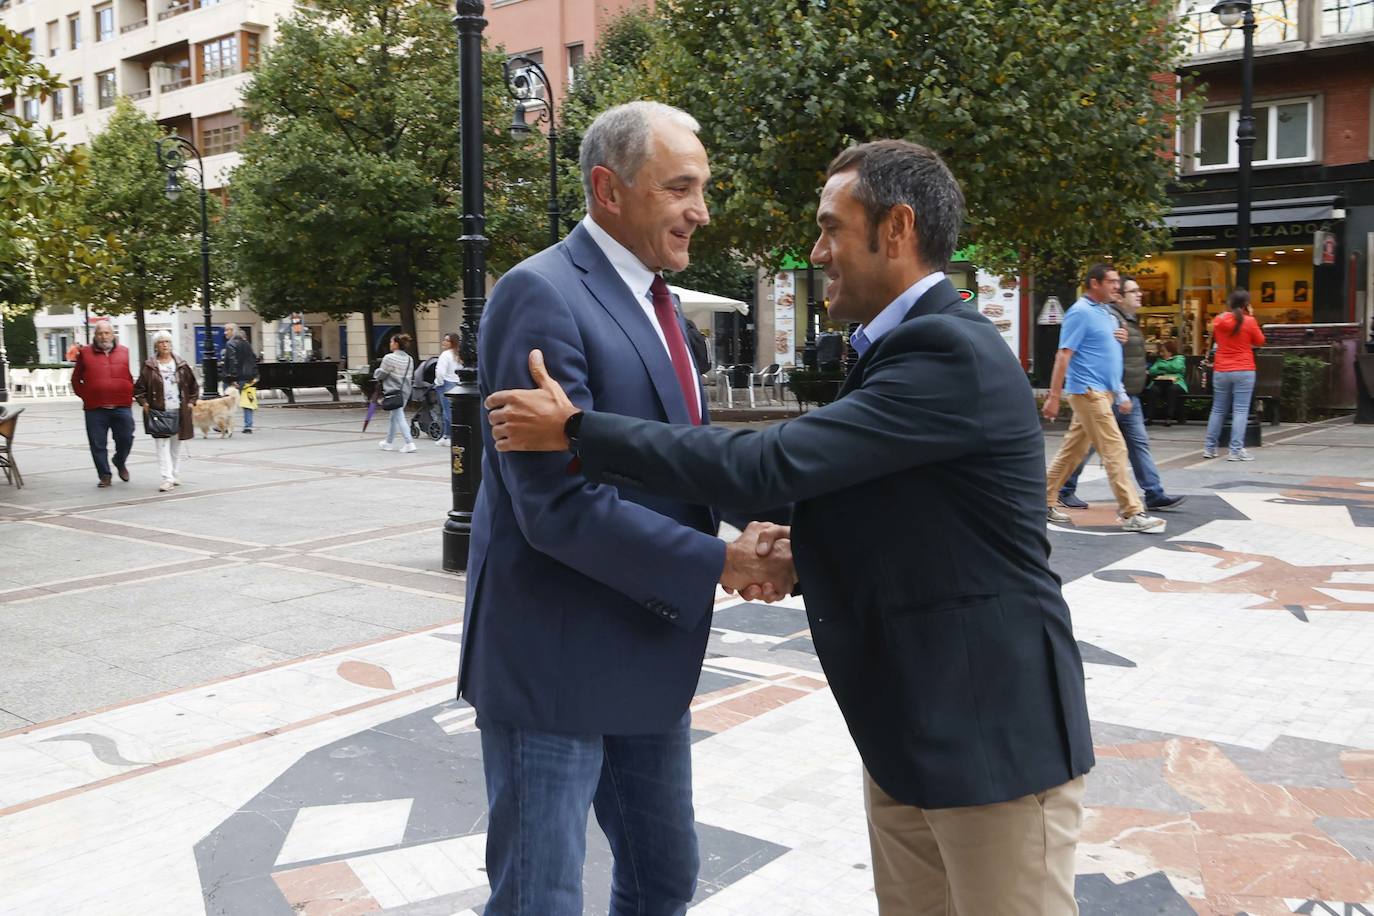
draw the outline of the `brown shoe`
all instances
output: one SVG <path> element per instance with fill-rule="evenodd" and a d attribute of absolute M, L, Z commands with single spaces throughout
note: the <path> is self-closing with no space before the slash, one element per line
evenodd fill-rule
<path fill-rule="evenodd" d="M 97 485 L 100 488 L 107 488 L 111 486 L 112 482 L 112 478 L 109 476 L 101 476 Z"/>
<path fill-rule="evenodd" d="M 128 482 L 130 477 L 127 467 L 117 467 L 117 472 L 121 481 Z"/>

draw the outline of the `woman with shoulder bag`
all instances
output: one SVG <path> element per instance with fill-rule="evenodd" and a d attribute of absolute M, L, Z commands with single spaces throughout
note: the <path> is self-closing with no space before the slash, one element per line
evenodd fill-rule
<path fill-rule="evenodd" d="M 383 450 L 395 450 L 393 442 L 399 431 L 405 442 L 400 451 L 407 453 L 416 451 L 405 413 L 405 408 L 410 396 L 414 363 L 407 350 L 411 340 L 409 334 L 395 334 L 390 341 L 391 351 L 384 357 L 374 375 L 374 379 L 380 382 L 380 407 L 388 412 L 389 424 L 387 436 L 378 446 Z"/>
<path fill-rule="evenodd" d="M 145 361 L 134 389 L 134 397 L 143 409 L 145 433 L 154 439 L 162 481 L 158 490 L 165 492 L 180 484 L 180 441 L 193 438 L 192 407 L 198 399 L 198 383 L 188 364 L 172 352 L 171 333 L 160 331 L 153 336 L 154 356 Z"/>
<path fill-rule="evenodd" d="M 1232 291 L 1228 301 L 1228 310 L 1213 321 L 1212 335 L 1215 352 L 1211 385 L 1213 399 L 1203 453 L 1204 458 L 1216 458 L 1219 437 L 1227 414 L 1231 414 L 1231 426 L 1228 461 L 1250 461 L 1254 458 L 1243 446 L 1251 401 L 1255 387 L 1256 367 L 1253 348 L 1265 345 L 1266 339 L 1253 314 L 1249 292 L 1243 288 Z"/>

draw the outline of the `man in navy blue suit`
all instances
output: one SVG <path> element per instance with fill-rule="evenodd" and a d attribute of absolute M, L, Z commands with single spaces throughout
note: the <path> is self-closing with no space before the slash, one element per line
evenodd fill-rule
<path fill-rule="evenodd" d="M 700 674 L 717 583 L 774 597 L 786 594 L 794 581 L 789 557 L 761 557 L 755 546 L 763 525 L 750 525 L 741 539 L 728 545 L 717 537 L 718 517 L 707 505 L 589 482 L 558 455 L 498 454 L 484 425 L 483 483 L 474 512 L 459 693 L 477 709 L 489 806 L 487 868 L 491 891 L 486 916 L 581 916 L 587 813 L 593 808 L 614 854 L 611 914 L 682 914 L 694 894 L 698 860 L 691 795 L 689 705 Z M 710 170 L 694 118 L 670 106 L 638 101 L 606 111 L 587 129 L 579 152 L 589 215 L 566 239 L 511 269 L 494 288 L 481 325 L 479 373 L 483 393 L 526 383 L 528 352 L 537 345 L 581 407 L 686 426 L 706 423 L 706 399 L 685 342 L 685 329 L 660 271 L 686 268 L 692 233 L 710 220 L 703 197 Z"/>
<path fill-rule="evenodd" d="M 1066 916 L 1075 912 L 1074 854 L 1082 817 L 1083 776 L 1094 762 L 1081 660 L 1041 519 L 1045 486 L 1043 438 L 1027 377 L 993 325 L 961 299 L 942 271 L 956 247 L 964 197 L 939 156 L 912 142 L 887 140 L 850 147 L 832 162 L 817 214 L 820 234 L 810 258 L 827 273 L 829 310 L 835 319 L 862 323 L 851 339 L 860 356 L 834 403 L 765 430 L 694 429 L 586 410 L 568 400 L 535 352 L 529 358 L 538 391 L 497 392 L 485 401 L 497 450 L 573 451 L 587 480 L 746 510 L 792 502 L 790 538 L 817 653 L 862 758 L 875 885 L 881 916 Z"/>

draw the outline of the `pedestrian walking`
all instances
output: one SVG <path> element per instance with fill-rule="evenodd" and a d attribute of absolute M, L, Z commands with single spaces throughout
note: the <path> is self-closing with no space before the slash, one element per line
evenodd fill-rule
<path fill-rule="evenodd" d="M 459 335 L 455 333 L 447 333 L 442 338 L 443 347 L 435 367 L 435 390 L 438 397 L 442 414 L 442 434 L 435 444 L 441 447 L 450 446 L 451 420 L 451 404 L 445 394 L 459 383 L 458 370 L 463 367 L 459 353 Z"/>
<path fill-rule="evenodd" d="M 1121 383 L 1130 400 L 1130 409 L 1123 411 L 1119 405 L 1112 405 L 1116 423 L 1124 439 L 1130 464 L 1136 481 L 1144 495 L 1146 510 L 1161 511 L 1177 508 L 1187 497 L 1169 495 L 1164 489 L 1157 467 L 1152 456 L 1140 394 L 1145 389 L 1148 377 L 1143 333 L 1137 321 L 1142 289 L 1133 278 L 1121 278 L 1121 292 L 1108 308 L 1128 337 L 1122 345 L 1123 374 Z M 1059 506 L 1080 509 L 1089 505 L 1075 494 L 1078 479 L 1094 450 L 1090 449 L 1088 454 L 1059 489 Z"/>
<path fill-rule="evenodd" d="M 1178 343 L 1170 338 L 1160 342 L 1157 358 L 1147 370 L 1150 381 L 1141 397 L 1146 414 L 1146 423 L 1159 418 L 1161 405 L 1163 409 L 1163 424 L 1170 427 L 1174 419 L 1179 416 L 1179 409 L 1182 398 L 1188 391 L 1186 378 L 1187 372 L 1186 359 L 1178 350 Z"/>
<path fill-rule="evenodd" d="M 258 378 L 258 359 L 243 331 L 235 323 L 225 323 L 224 330 L 225 343 L 221 355 L 221 385 L 235 385 L 240 395 L 240 406 L 243 416 L 243 433 L 252 435 L 254 415 L 257 406 L 256 385 Z"/>
<path fill-rule="evenodd" d="M 1228 297 L 1228 310 L 1213 321 L 1212 336 L 1214 352 L 1212 359 L 1212 405 L 1202 457 L 1209 459 L 1216 457 L 1218 442 L 1227 414 L 1231 415 L 1231 425 L 1228 461 L 1251 461 L 1254 457 L 1246 450 L 1244 440 L 1250 406 L 1255 386 L 1256 366 L 1253 349 L 1266 344 L 1265 336 L 1254 317 L 1249 290 L 1236 289 Z"/>
<path fill-rule="evenodd" d="M 99 480 L 97 486 L 103 488 L 111 486 L 112 476 L 107 443 L 112 436 L 115 448 L 113 464 L 121 480 L 127 482 L 130 478 L 127 462 L 134 440 L 134 422 L 131 410 L 135 384 L 130 369 L 130 355 L 128 349 L 117 342 L 113 326 L 109 321 L 101 320 L 94 327 L 92 344 L 80 349 L 76 357 L 71 379 L 72 390 L 82 399 L 88 443 Z"/>
<path fill-rule="evenodd" d="M 181 441 L 193 438 L 192 409 L 199 396 L 199 387 L 196 377 L 186 362 L 173 353 L 171 333 L 160 331 L 153 336 L 154 355 L 145 362 L 134 390 L 134 397 L 143 409 L 145 433 L 154 439 L 161 478 L 159 490 L 165 492 L 181 484 Z"/>
<path fill-rule="evenodd" d="M 389 424 L 386 438 L 379 443 L 380 449 L 388 451 L 395 450 L 394 441 L 398 434 L 405 440 L 400 452 L 409 453 L 416 451 L 404 407 L 408 403 L 413 382 L 412 377 L 414 362 L 407 351 L 411 341 L 410 335 L 402 333 L 391 336 L 390 351 L 382 360 L 373 378 L 380 382 L 381 407 L 387 411 Z"/>
<path fill-rule="evenodd" d="M 1070 517 L 1056 507 L 1060 489 L 1093 448 L 1102 456 L 1118 507 L 1121 529 L 1140 533 L 1164 533 L 1165 522 L 1146 514 L 1133 479 L 1127 446 L 1115 416 L 1135 410 L 1135 404 L 1123 386 L 1123 345 L 1129 336 L 1109 306 L 1120 287 L 1119 272 L 1103 262 L 1092 266 L 1085 277 L 1085 293 L 1065 314 L 1048 397 L 1042 414 L 1052 421 L 1058 416 L 1062 392 L 1067 392 L 1072 414 L 1070 427 L 1047 473 L 1047 518 L 1055 522 L 1068 522 Z"/>

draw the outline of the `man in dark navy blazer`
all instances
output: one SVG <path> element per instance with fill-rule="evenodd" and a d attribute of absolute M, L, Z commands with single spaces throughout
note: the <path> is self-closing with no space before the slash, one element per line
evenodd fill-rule
<path fill-rule="evenodd" d="M 1094 763 L 1081 660 L 1041 520 L 1045 482 L 1043 439 L 1027 377 L 993 325 L 965 303 L 940 271 L 954 250 L 962 219 L 963 194 L 938 155 L 906 141 L 880 141 L 850 148 L 833 161 L 817 214 L 821 234 L 810 257 L 828 273 L 831 316 L 863 324 L 851 340 L 861 355 L 835 403 L 765 430 L 690 429 L 578 409 L 565 398 L 536 352 L 529 359 L 539 391 L 500 392 L 486 400 L 497 449 L 572 450 L 589 480 L 746 510 L 793 502 L 791 542 L 817 651 L 861 756 L 880 913 L 1039 916 L 1074 914 L 1074 853 L 1082 815 L 1083 776 Z"/>
<path fill-rule="evenodd" d="M 717 516 L 706 504 L 591 483 L 569 469 L 567 456 L 499 454 L 484 428 L 483 483 L 474 514 L 459 691 L 477 710 L 489 807 L 486 863 L 491 891 L 486 916 L 580 916 L 587 816 L 593 807 L 615 857 L 611 914 L 681 914 L 693 897 L 698 861 L 691 796 L 689 705 L 699 678 L 718 581 L 734 589 L 768 581 L 779 596 L 794 584 L 789 557 L 761 558 L 755 547 L 757 525 L 729 547 L 716 537 Z M 706 400 L 687 350 L 682 322 L 659 270 L 685 268 L 692 232 L 709 219 L 702 194 L 710 172 L 694 118 L 668 106 L 639 102 L 607 110 L 587 129 L 580 152 L 589 215 L 565 240 L 516 266 L 494 287 L 480 333 L 480 386 L 485 393 L 525 382 L 529 349 L 540 345 L 579 407 L 688 426 L 704 424 Z"/>

